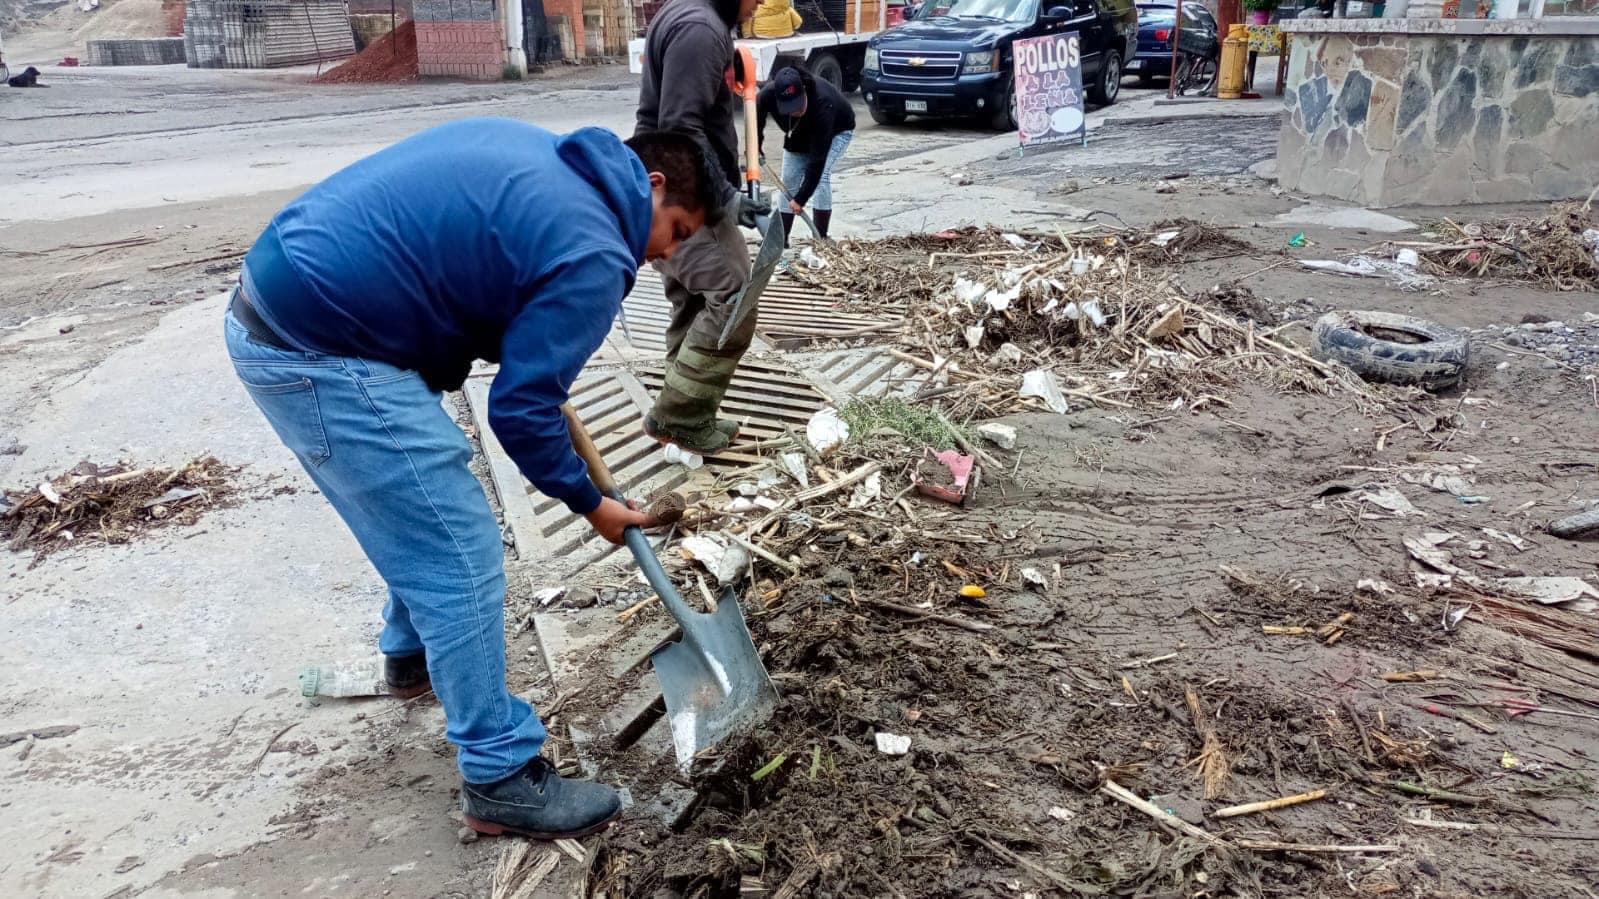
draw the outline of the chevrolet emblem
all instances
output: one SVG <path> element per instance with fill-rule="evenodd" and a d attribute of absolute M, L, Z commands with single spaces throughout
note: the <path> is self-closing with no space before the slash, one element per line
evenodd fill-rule
<path fill-rule="evenodd" d="M 913 67 L 918 67 L 925 66 L 928 61 L 924 58 L 920 57 L 912 57 L 907 60 L 907 64 Z"/>

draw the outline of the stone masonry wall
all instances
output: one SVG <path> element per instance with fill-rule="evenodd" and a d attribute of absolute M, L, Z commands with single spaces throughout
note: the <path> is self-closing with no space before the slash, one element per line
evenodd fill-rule
<path fill-rule="evenodd" d="M 1294 35 L 1278 158 L 1278 177 L 1285 188 L 1324 194 L 1369 205 L 1438 204 L 1558 199 L 1586 193 L 1599 183 L 1599 35 L 1541 36 L 1313 32 Z"/>
<path fill-rule="evenodd" d="M 412 3 L 417 40 L 419 74 L 423 76 L 457 77 L 478 80 L 497 80 L 502 78 L 506 62 L 505 44 L 500 11 L 495 0 L 416 0 Z"/>

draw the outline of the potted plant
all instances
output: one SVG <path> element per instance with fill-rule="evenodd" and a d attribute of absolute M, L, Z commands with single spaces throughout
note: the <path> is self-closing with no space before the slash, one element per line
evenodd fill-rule
<path fill-rule="evenodd" d="M 1278 6 L 1278 0 L 1244 0 L 1244 8 L 1251 13 L 1250 20 L 1251 24 L 1260 25 L 1269 24 L 1272 11 Z"/>

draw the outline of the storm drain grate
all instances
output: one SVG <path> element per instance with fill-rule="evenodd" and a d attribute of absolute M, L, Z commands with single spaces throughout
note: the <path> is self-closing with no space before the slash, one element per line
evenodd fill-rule
<path fill-rule="evenodd" d="M 719 472 L 757 461 L 750 444 L 783 435 L 785 426 L 801 431 L 812 414 L 826 402 L 826 397 L 790 367 L 749 359 L 734 379 L 723 407 L 725 415 L 745 423 L 739 441 L 727 453 L 707 458 L 705 467 L 693 471 L 665 460 L 662 447 L 642 433 L 642 420 L 663 380 L 659 362 L 635 372 L 616 369 L 586 371 L 574 385 L 569 397 L 618 483 L 631 496 L 645 496 L 660 490 L 696 491 L 710 488 Z M 616 548 L 596 537 L 586 523 L 570 513 L 562 503 L 534 491 L 491 432 L 487 417 L 490 380 L 473 376 L 465 388 L 507 524 L 520 559 L 546 561 L 565 573 L 607 558 Z"/>
<path fill-rule="evenodd" d="M 886 347 L 867 346 L 791 357 L 796 366 L 818 383 L 827 385 L 831 394 L 838 396 L 907 396 L 915 393 L 926 381 L 929 372 L 892 354 Z"/>
<path fill-rule="evenodd" d="M 757 461 L 755 443 L 782 437 L 788 429 L 802 433 L 810 417 L 825 404 L 854 394 L 913 393 L 926 373 L 874 346 L 771 360 L 772 345 L 795 349 L 822 340 L 867 336 L 898 327 L 898 320 L 845 315 L 834 309 L 834 301 L 798 284 L 772 284 L 762 299 L 758 337 L 737 372 L 723 404 L 723 415 L 742 424 L 740 439 L 728 452 L 707 459 L 705 467 L 694 471 L 666 461 L 661 447 L 642 433 L 642 420 L 664 382 L 665 331 L 671 315 L 659 274 L 649 267 L 640 271 L 635 287 L 623 304 L 625 331 L 618 322 L 569 395 L 616 479 L 631 496 L 644 496 L 658 490 L 695 491 L 712 487 L 718 473 Z M 464 387 L 517 554 L 523 561 L 538 561 L 562 576 L 611 556 L 617 549 L 601 540 L 565 506 L 534 491 L 499 444 L 488 424 L 488 394 L 495 367 L 486 365 L 475 372 Z"/>
<path fill-rule="evenodd" d="M 666 334 L 671 318 L 670 303 L 664 293 L 664 286 L 658 273 L 652 268 L 640 269 L 633 291 L 624 299 L 621 319 L 626 322 L 625 331 L 620 322 L 612 329 L 611 338 L 615 342 L 658 355 L 664 355 L 667 349 Z"/>
<path fill-rule="evenodd" d="M 784 436 L 784 425 L 802 432 L 810 418 L 827 401 L 826 397 L 797 372 L 785 366 L 745 358 L 730 385 L 722 405 L 721 417 L 739 421 L 742 425 L 739 440 L 731 449 L 730 458 L 737 459 L 739 446 L 754 441 L 762 441 Z M 641 367 L 637 377 L 652 393 L 661 389 L 664 381 L 662 365 Z"/>
<path fill-rule="evenodd" d="M 837 310 L 837 299 L 825 296 L 806 286 L 791 282 L 774 282 L 767 287 L 760 299 L 757 333 L 775 348 L 787 350 L 803 348 L 822 341 L 886 336 L 899 329 L 903 320 L 896 316 L 860 316 Z"/>
<path fill-rule="evenodd" d="M 892 316 L 860 316 L 837 310 L 837 300 L 823 295 L 811 288 L 788 281 L 769 284 L 761 296 L 757 319 L 757 335 L 750 352 L 759 353 L 773 348 L 789 350 L 803 348 L 822 341 L 863 338 L 886 335 L 900 328 L 903 319 Z M 665 333 L 671 321 L 671 309 L 660 275 L 653 268 L 641 269 L 633 290 L 624 301 L 620 320 L 610 334 L 607 346 L 596 359 L 600 363 L 664 356 L 667 348 Z"/>

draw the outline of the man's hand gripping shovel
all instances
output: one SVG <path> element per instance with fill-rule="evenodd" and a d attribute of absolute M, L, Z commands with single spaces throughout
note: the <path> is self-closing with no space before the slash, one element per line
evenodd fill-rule
<path fill-rule="evenodd" d="M 680 639 L 657 648 L 651 656 L 670 723 L 674 748 L 680 768 L 687 772 L 696 756 L 703 750 L 736 733 L 750 729 L 771 717 L 779 697 L 754 645 L 734 591 L 728 587 L 711 613 L 698 612 L 683 600 L 659 562 L 641 528 L 629 525 L 623 532 L 624 541 L 647 580 L 682 631 Z M 622 494 L 574 409 L 568 404 L 562 406 L 574 448 L 587 465 L 590 479 L 602 494 L 621 500 Z"/>

